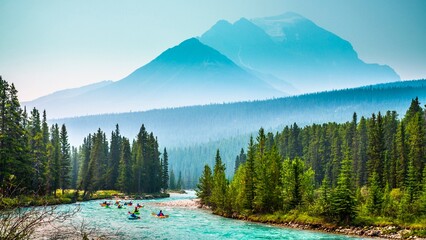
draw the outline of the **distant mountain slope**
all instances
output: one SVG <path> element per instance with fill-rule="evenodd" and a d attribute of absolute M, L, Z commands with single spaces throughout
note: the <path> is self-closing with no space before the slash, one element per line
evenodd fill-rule
<path fill-rule="evenodd" d="M 84 86 L 77 88 L 67 89 L 55 92 L 51 94 L 41 97 L 29 102 L 24 102 L 21 104 L 26 105 L 38 105 L 49 104 L 49 102 L 61 101 L 68 100 L 73 100 L 73 98 L 94 90 L 104 87 L 113 83 L 114 82 L 110 80 L 108 81 L 104 81 Z"/>
<path fill-rule="evenodd" d="M 167 50 L 152 61 L 121 80 L 90 91 L 81 92 L 62 98 L 44 97 L 43 101 L 39 100 L 25 103 L 29 108 L 34 106 L 40 109 L 46 109 L 50 117 L 64 117 L 106 113 L 123 112 L 161 108 L 229 102 L 260 99 L 268 99 L 289 95 L 274 88 L 266 82 L 242 69 L 226 57 L 214 49 L 201 43 L 196 38 L 191 38 L 174 47 Z"/>
<path fill-rule="evenodd" d="M 360 59 L 350 43 L 336 35 L 316 25 L 311 21 L 295 13 L 286 13 L 282 15 L 248 20 L 243 18 L 232 24 L 223 20 L 218 22 L 200 37 L 200 41 L 216 49 L 227 56 L 241 66 L 261 72 L 271 74 L 290 83 L 303 92 L 311 92 L 352 87 L 400 80 L 399 76 L 389 66 L 374 64 L 366 64 Z"/>
<path fill-rule="evenodd" d="M 123 135 L 133 138 L 133 134 L 138 131 L 142 123 L 157 134 L 161 145 L 169 147 L 184 146 L 252 133 L 262 127 L 269 129 L 279 129 L 285 125 L 296 122 L 301 126 L 308 124 L 333 121 L 340 122 L 350 120 L 353 113 L 357 112 L 359 116 L 369 116 L 374 112 L 392 110 L 396 110 L 400 115 L 404 114 L 412 98 L 418 96 L 422 104 L 426 103 L 426 80 L 413 81 L 383 84 L 379 87 L 373 86 L 342 90 L 332 91 L 261 101 L 243 102 L 228 104 L 219 104 L 137 112 L 117 114 L 110 114 L 71 118 L 53 120 L 49 122 L 65 123 L 68 129 L 71 143 L 75 145 L 81 143 L 83 138 L 89 133 L 96 131 L 99 127 L 108 132 L 113 131 L 115 124 L 119 124 Z"/>
<path fill-rule="evenodd" d="M 401 81 L 389 83 L 380 84 L 365 86 L 365 88 L 381 88 L 379 89 L 388 88 L 399 88 L 403 87 L 406 88 L 410 87 L 415 88 L 422 88 L 426 87 L 426 79 L 422 79 L 418 80 L 411 80 Z"/>

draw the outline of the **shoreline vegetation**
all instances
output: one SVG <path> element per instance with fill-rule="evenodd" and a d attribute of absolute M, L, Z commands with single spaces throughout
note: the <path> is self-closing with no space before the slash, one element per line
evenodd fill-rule
<path fill-rule="evenodd" d="M 253 221 L 292 225 L 295 224 L 303 228 L 354 234 L 371 237 L 404 238 L 412 236 L 426 237 L 426 111 L 415 97 L 401 119 L 395 111 L 387 111 L 386 114 L 374 113 L 370 118 L 362 117 L 359 122 L 355 112 L 351 121 L 337 123 L 312 124 L 301 128 L 295 124 L 284 127 L 281 132 L 272 133 L 260 128 L 256 138 L 251 135 L 246 152 L 243 148 L 235 161 L 234 175 L 230 177 L 225 174 L 226 167 L 222 160 L 219 149 L 217 149 L 214 166 L 206 165 L 197 185 L 197 194 L 202 204 L 210 207 L 214 213 L 228 217 L 245 219 Z"/>
<path fill-rule="evenodd" d="M 309 230 L 335 234 L 374 238 L 401 239 L 426 239 L 426 232 L 419 226 L 401 226 L 397 224 L 378 222 L 374 222 L 364 226 L 357 226 L 351 225 L 341 226 L 337 224 L 327 222 L 323 219 L 294 211 L 290 214 L 283 214 L 279 213 L 275 214 L 264 214 L 242 215 L 232 214 L 232 215 L 211 211 L 213 210 L 209 207 L 201 205 L 199 197 L 195 199 L 188 199 L 178 200 L 156 203 L 157 206 L 178 207 L 186 208 L 190 209 L 199 208 L 209 211 L 213 214 L 223 217 L 239 220 L 272 225 L 282 227 L 303 230 Z"/>
<path fill-rule="evenodd" d="M 22 207 L 26 207 L 47 206 L 63 204 L 69 204 L 77 202 L 88 201 L 102 199 L 112 199 L 116 198 L 137 200 L 146 199 L 152 199 L 165 198 L 170 197 L 170 193 L 152 193 L 130 194 L 125 194 L 116 190 L 99 190 L 90 195 L 88 198 L 83 198 L 82 193 L 84 192 L 80 189 L 78 197 L 76 200 L 75 195 L 76 190 L 72 189 L 65 189 L 63 195 L 60 190 L 57 190 L 56 196 L 39 196 L 21 195 L 11 198 L 3 197 L 0 201 L 0 211 L 10 209 Z"/>
<path fill-rule="evenodd" d="M 359 226 L 347 225 L 340 225 L 324 221 L 323 219 L 314 217 L 302 213 L 284 214 L 286 215 L 274 214 L 239 215 L 236 214 L 230 215 L 212 212 L 213 214 L 224 217 L 234 219 L 265 224 L 302 230 L 309 230 L 335 234 L 339 234 L 353 236 L 375 238 L 398 239 L 426 239 L 426 231 L 423 227 L 418 228 L 414 226 L 410 227 L 399 226 L 395 224 L 384 224 Z"/>

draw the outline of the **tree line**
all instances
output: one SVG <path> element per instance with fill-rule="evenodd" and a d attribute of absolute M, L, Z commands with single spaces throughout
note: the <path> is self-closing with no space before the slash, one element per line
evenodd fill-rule
<path fill-rule="evenodd" d="M 10 84 L 0 77 L 0 184 L 1 192 L 4 196 L 13 193 L 32 192 L 38 195 L 46 195 L 55 194 L 58 188 L 64 189 L 68 187 L 70 183 L 71 158 L 67 130 L 65 125 L 54 124 L 49 128 L 46 119 L 46 113 L 44 110 L 41 116 L 40 113 L 35 107 L 28 115 L 26 109 L 22 110 L 17 95 L 17 91 L 13 84 Z"/>
<path fill-rule="evenodd" d="M 394 221 L 409 222 L 426 217 L 426 118 L 425 111 L 416 97 L 412 102 L 404 117 L 399 120 L 396 111 L 388 111 L 384 116 L 380 113 L 372 114 L 370 118 L 361 117 L 358 123 L 357 115 L 353 114 L 352 121 L 340 124 L 335 123 L 315 124 L 300 128 L 296 123 L 276 133 L 266 133 L 261 127 L 255 140 L 251 137 L 246 152 L 243 148 L 236 159 L 236 167 L 233 179 L 229 181 L 225 174 L 225 168 L 218 149 L 213 170 L 207 164 L 199 180 L 197 193 L 202 203 L 212 207 L 215 212 L 226 215 L 247 215 L 261 213 L 280 213 L 284 214 L 297 211 L 341 223 L 351 223 L 359 216 L 384 217 Z"/>
<path fill-rule="evenodd" d="M 151 193 L 167 189 L 169 184 L 168 165 L 168 157 L 166 147 L 161 156 L 157 139 L 152 132 L 148 133 L 143 124 L 136 138 L 132 142 L 127 138 L 121 136 L 118 123 L 108 142 L 105 132 L 100 129 L 95 133 L 88 135 L 81 146 L 77 148 L 70 146 L 67 129 L 65 125 L 52 124 L 49 128 L 46 118 L 46 110 L 41 113 L 35 108 L 28 114 L 25 108 L 21 108 L 14 83 L 10 84 L 0 76 L 0 196 L 14 196 L 21 194 L 56 195 L 56 190 L 69 188 L 80 189 L 84 191 L 83 198 L 87 197 L 94 191 L 102 189 L 114 189 L 129 193 Z"/>
<path fill-rule="evenodd" d="M 94 191 L 104 189 L 114 189 L 129 193 L 153 193 L 168 189 L 169 184 L 168 165 L 168 157 L 167 150 L 165 147 L 162 156 L 159 150 L 159 146 L 158 141 L 152 132 L 148 133 L 144 125 L 141 126 L 140 130 L 135 139 L 131 143 L 128 138 L 121 136 L 118 123 L 115 130 L 111 134 L 110 142 L 106 139 L 106 135 L 100 128 L 96 133 L 90 134 L 84 139 L 83 143 L 79 148 L 76 155 L 80 157 L 79 165 L 80 163 L 79 171 L 74 174 L 72 178 L 77 180 L 73 183 L 76 188 L 84 191 L 83 196 Z"/>

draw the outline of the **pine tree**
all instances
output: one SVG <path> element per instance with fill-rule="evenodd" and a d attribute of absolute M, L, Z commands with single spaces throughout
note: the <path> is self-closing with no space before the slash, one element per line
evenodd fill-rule
<path fill-rule="evenodd" d="M 369 147 L 368 141 L 367 122 L 365 118 L 361 116 L 360 122 L 358 126 L 357 133 L 359 145 L 358 152 L 357 156 L 359 157 L 354 160 L 357 161 L 356 167 L 357 165 L 358 169 L 354 169 L 356 172 L 356 176 L 357 180 L 356 180 L 358 187 L 361 187 L 367 184 L 367 173 L 368 145 Z"/>
<path fill-rule="evenodd" d="M 420 208 L 422 212 L 423 215 L 426 216 L 426 167 L 425 165 L 423 172 L 422 189 L 421 195 L 420 198 Z"/>
<path fill-rule="evenodd" d="M 268 187 L 270 190 L 270 197 L 268 202 L 269 208 L 268 206 L 268 211 L 273 212 L 278 210 L 282 208 L 281 187 L 281 178 L 282 162 L 276 144 L 273 144 L 267 154 L 269 168 L 268 169 L 268 177 L 269 175 Z"/>
<path fill-rule="evenodd" d="M 316 208 L 320 216 L 330 217 L 330 214 L 331 190 L 329 186 L 330 184 L 328 180 L 327 176 L 325 176 L 322 182 L 321 186 L 319 190 L 319 197 L 316 201 Z"/>
<path fill-rule="evenodd" d="M 415 203 L 419 196 L 419 182 L 417 182 L 416 170 L 413 163 L 413 160 L 410 160 L 408 164 L 407 174 L 406 185 L 404 189 L 404 194 L 401 200 L 400 205 L 400 211 L 398 215 L 399 219 L 405 222 L 410 222 L 414 220 L 414 216 L 418 214 L 420 209 L 418 207 Z"/>
<path fill-rule="evenodd" d="M 246 169 L 244 179 L 245 187 L 245 191 L 244 195 L 246 196 L 244 203 L 245 210 L 246 209 L 247 209 L 251 211 L 253 208 L 254 192 L 255 190 L 254 183 L 255 169 L 254 171 L 255 165 L 254 167 L 255 155 L 255 146 L 253 141 L 253 137 L 251 135 L 250 139 L 248 149 L 246 165 Z"/>
<path fill-rule="evenodd" d="M 9 85 L 7 81 L 3 80 L 0 75 L 0 185 L 0 194 L 3 193 L 4 189 L 1 185 L 5 184 L 8 179 L 12 178 L 17 179 L 18 183 L 24 188 L 31 188 L 31 179 L 33 168 L 32 170 L 28 149 L 28 136 L 25 128 L 24 127 L 26 120 L 23 115 L 17 95 L 17 91 L 14 86 L 14 84 Z"/>
<path fill-rule="evenodd" d="M 207 164 L 205 166 L 202 174 L 197 185 L 196 195 L 200 198 L 200 204 L 203 205 L 210 205 L 210 199 L 212 191 L 213 179 L 211 169 Z"/>
<path fill-rule="evenodd" d="M 64 189 L 69 188 L 71 179 L 70 178 L 71 166 L 70 145 L 68 142 L 68 136 L 66 128 L 64 124 L 63 124 L 61 128 L 60 137 L 60 158 L 59 171 L 60 183 L 60 187 L 62 190 L 62 196 L 64 193 Z"/>
<path fill-rule="evenodd" d="M 137 192 L 149 192 L 147 193 L 159 192 L 161 189 L 161 179 L 162 173 L 160 157 L 160 153 L 158 150 L 158 141 L 151 131 L 150 135 L 146 130 L 144 125 L 142 125 L 138 134 L 136 140 L 133 145 L 132 155 L 133 161 L 133 174 L 135 178 L 135 188 Z"/>
<path fill-rule="evenodd" d="M 121 154 L 121 141 L 122 139 L 120 135 L 119 125 L 117 123 L 116 125 L 116 129 L 111 134 L 111 140 L 109 156 L 108 171 L 108 179 L 107 177 L 108 184 L 107 188 L 110 189 L 117 189 L 118 178 L 119 174 L 119 165 Z"/>
<path fill-rule="evenodd" d="M 245 153 L 244 154 L 244 150 L 242 147 L 239 155 L 237 155 L 235 163 L 234 173 L 236 173 L 238 169 L 238 167 L 242 164 L 246 162 L 247 157 Z"/>
<path fill-rule="evenodd" d="M 348 150 L 345 150 L 345 156 L 342 162 L 340 174 L 337 183 L 337 185 L 333 192 L 331 199 L 331 209 L 330 213 L 336 221 L 341 222 L 348 224 L 355 218 L 356 214 L 356 201 L 352 183 L 352 165 L 351 161 L 348 156 Z"/>
<path fill-rule="evenodd" d="M 88 183 L 88 189 L 89 193 L 101 189 L 105 189 L 106 183 L 105 185 L 106 175 L 106 160 L 108 155 L 105 150 L 106 146 L 106 140 L 105 135 L 101 129 L 97 129 L 99 130 L 92 136 L 92 146 L 90 154 L 90 159 L 87 172 L 88 176 L 86 180 Z"/>
<path fill-rule="evenodd" d="M 416 117 L 417 113 L 422 113 L 423 111 L 423 110 L 420 105 L 421 105 L 419 101 L 418 97 L 417 97 L 411 101 L 409 109 L 406 112 L 405 116 L 403 120 L 405 123 L 409 122 L 412 118 Z"/>
<path fill-rule="evenodd" d="M 130 143 L 128 139 L 124 137 L 123 137 L 121 143 L 122 141 L 122 145 L 121 152 L 119 166 L 119 173 L 118 182 L 117 186 L 119 190 L 123 192 L 128 193 L 132 190 L 130 184 L 133 178 L 132 179 L 131 162 L 131 154 Z"/>
<path fill-rule="evenodd" d="M 71 149 L 71 180 L 70 187 L 74 189 L 78 188 L 77 187 L 77 182 L 79 167 L 78 153 L 77 148 L 73 147 Z"/>
<path fill-rule="evenodd" d="M 46 163 L 47 165 L 46 158 L 46 153 L 43 142 L 43 138 L 41 126 L 41 121 L 39 111 L 35 108 L 33 108 L 29 122 L 29 127 L 28 131 L 29 135 L 29 140 L 30 155 L 32 159 L 32 168 L 34 172 L 32 182 L 32 190 L 39 193 L 43 192 L 45 188 L 45 181 Z"/>
<path fill-rule="evenodd" d="M 53 193 L 56 197 L 56 190 L 61 187 L 60 183 L 60 179 L 61 157 L 61 146 L 60 139 L 59 128 L 57 124 L 54 124 L 51 128 L 51 142 L 49 152 L 49 160 L 50 184 L 49 190 L 53 192 Z"/>
<path fill-rule="evenodd" d="M 213 184 L 211 197 L 210 199 L 213 211 L 214 210 L 223 210 L 225 203 L 226 198 L 227 182 L 225 174 L 225 165 L 223 164 L 221 159 L 219 150 L 218 149 L 216 153 L 215 164 L 213 174 Z"/>
<path fill-rule="evenodd" d="M 288 159 L 284 160 L 282 167 L 282 174 L 281 178 L 282 182 L 281 184 L 282 188 L 282 196 L 284 207 L 283 205 L 284 210 L 288 211 L 296 208 L 313 200 L 314 173 L 311 168 L 305 169 L 305 165 L 302 159 L 296 158 L 292 160 Z"/>
<path fill-rule="evenodd" d="M 49 134 L 49 127 L 47 123 L 47 115 L 45 110 L 43 111 L 42 126 L 42 141 L 43 147 L 42 147 L 44 154 L 43 163 L 45 168 L 43 177 L 45 184 L 44 194 L 50 193 L 49 192 L 49 174 L 50 176 L 49 167 L 49 153 L 48 151 L 50 143 Z"/>
<path fill-rule="evenodd" d="M 331 149 L 331 162 L 329 162 L 329 165 L 330 181 L 332 184 L 332 186 L 336 186 L 339 174 L 342 155 L 341 150 L 342 141 L 340 137 L 338 128 L 337 125 L 333 132 L 332 142 Z"/>
<path fill-rule="evenodd" d="M 246 198 L 245 193 L 246 192 L 245 187 L 244 181 L 245 173 L 246 167 L 245 169 L 245 164 L 242 164 L 238 169 L 229 185 L 227 192 L 227 196 L 226 198 L 228 203 L 225 210 L 228 214 L 236 213 L 240 215 L 244 214 L 245 213 L 244 208 L 244 202 Z"/>
<path fill-rule="evenodd" d="M 410 160 L 408 166 L 407 181 L 405 191 L 405 197 L 407 201 L 408 204 L 412 204 L 416 199 L 418 197 L 419 189 L 419 183 L 417 180 L 416 172 L 417 172 L 412 160 Z"/>
<path fill-rule="evenodd" d="M 255 177 L 253 207 L 256 212 L 266 212 L 268 207 L 268 201 L 271 195 L 269 185 L 269 178 L 270 178 L 268 170 L 268 165 L 266 153 L 266 136 L 262 127 L 259 131 L 257 138 L 257 149 L 255 157 L 254 167 L 254 171 L 256 178 Z"/>
<path fill-rule="evenodd" d="M 387 111 L 383 121 L 384 123 L 384 145 L 385 149 L 384 156 L 384 185 L 388 184 L 389 186 L 396 187 L 396 160 L 397 162 L 396 153 L 396 149 L 395 142 L 398 124 L 397 115 L 396 111 Z"/>
<path fill-rule="evenodd" d="M 418 170 L 423 168 L 425 166 L 426 152 L 426 138 L 425 121 L 423 117 L 423 111 L 418 111 L 407 123 L 407 128 L 406 128 L 408 136 L 408 158 L 412 163 L 414 168 Z M 422 176 L 421 171 L 415 171 L 415 178 L 417 182 L 422 182 Z"/>
<path fill-rule="evenodd" d="M 369 184 L 369 188 L 367 202 L 367 208 L 371 214 L 376 216 L 380 215 L 382 210 L 383 196 L 382 188 L 380 187 L 379 182 L 378 176 L 374 171 L 370 177 Z"/>
<path fill-rule="evenodd" d="M 301 157 L 302 155 L 302 149 L 300 141 L 300 129 L 296 123 L 295 123 L 291 126 L 290 130 L 290 134 L 288 140 L 288 142 L 289 158 L 292 159 L 296 157 Z"/>
<path fill-rule="evenodd" d="M 85 138 L 83 139 L 83 143 L 79 148 L 81 165 L 80 166 L 78 180 L 77 189 L 82 189 L 84 192 L 82 197 L 86 196 L 86 191 L 87 193 L 88 189 L 93 172 L 91 173 L 88 172 L 90 159 L 90 155 L 92 146 L 92 135 L 90 134 Z"/>
<path fill-rule="evenodd" d="M 168 188 L 169 179 L 168 164 L 168 154 L 166 149 L 165 147 L 163 153 L 162 170 L 162 186 L 163 190 L 169 189 Z"/>
<path fill-rule="evenodd" d="M 11 173 L 12 175 L 11 163 L 8 150 L 6 147 L 6 136 L 7 131 L 6 124 L 7 117 L 6 116 L 7 111 L 6 109 L 6 105 L 8 98 L 8 92 L 9 86 L 7 82 L 3 80 L 1 76 L 0 77 L 0 133 L 0 183 L 4 183 Z M 0 189 L 1 189 L 3 195 L 3 185 Z"/>
<path fill-rule="evenodd" d="M 370 121 L 369 130 L 369 134 L 368 157 L 369 157 L 368 164 L 368 171 L 370 175 L 376 172 L 379 186 L 382 188 L 384 187 L 383 181 L 384 177 L 384 154 L 385 150 L 384 143 L 383 127 L 381 114 L 379 113 L 376 120 L 374 113 Z"/>
<path fill-rule="evenodd" d="M 408 170 L 408 148 L 406 139 L 405 128 L 404 122 L 400 122 L 399 126 L 398 127 L 398 131 L 396 137 L 397 160 L 396 165 L 397 170 L 396 172 L 397 176 L 396 177 L 396 187 L 400 188 L 406 185 L 407 176 Z"/>

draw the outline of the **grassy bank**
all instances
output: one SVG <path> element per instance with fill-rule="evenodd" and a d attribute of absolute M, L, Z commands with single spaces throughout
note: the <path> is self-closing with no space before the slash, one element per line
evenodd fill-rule
<path fill-rule="evenodd" d="M 4 197 L 0 199 L 0 209 L 9 209 L 17 207 L 40 206 L 46 205 L 67 204 L 72 203 L 76 201 L 86 201 L 100 199 L 106 199 L 116 197 L 122 198 L 127 197 L 133 199 L 145 199 L 166 198 L 170 196 L 168 193 L 152 193 L 148 194 L 144 193 L 140 194 L 131 194 L 127 195 L 118 191 L 114 190 L 100 190 L 90 194 L 88 198 L 84 200 L 82 198 L 83 191 L 79 191 L 78 197 L 79 198 L 75 199 L 76 190 L 72 189 L 66 189 L 63 195 L 61 190 L 56 190 L 56 196 L 51 195 L 49 196 L 20 195 L 12 198 Z"/>
<path fill-rule="evenodd" d="M 230 218 L 276 225 L 300 229 L 311 230 L 315 230 L 332 233 L 373 237 L 393 238 L 402 239 L 414 237 L 426 238 L 426 219 L 420 219 L 417 221 L 409 223 L 404 223 L 381 217 L 359 216 L 355 219 L 351 225 L 343 225 L 336 223 L 329 222 L 324 217 L 311 216 L 304 212 L 294 210 L 287 213 L 277 212 L 273 214 L 249 214 L 245 213 L 239 214 L 228 214 L 221 212 L 214 212 L 214 214 Z"/>
<path fill-rule="evenodd" d="M 64 190 L 64 195 L 61 190 L 56 190 L 56 196 L 51 195 L 47 196 L 27 195 L 20 195 L 12 198 L 6 197 L 1 198 L 0 203 L 0 209 L 8 209 L 17 207 L 40 206 L 46 205 L 67 204 L 72 203 L 76 201 L 83 201 L 82 196 L 83 191 L 79 191 L 79 195 L 78 199 L 74 199 L 76 190 L 72 189 Z M 91 200 L 109 198 L 115 196 L 124 195 L 118 191 L 112 190 L 100 190 L 91 194 L 87 200 Z"/>

